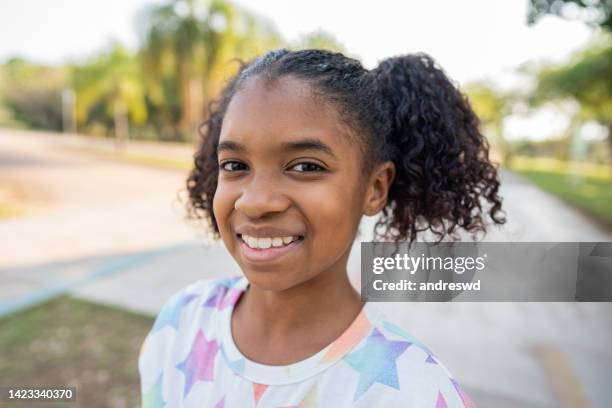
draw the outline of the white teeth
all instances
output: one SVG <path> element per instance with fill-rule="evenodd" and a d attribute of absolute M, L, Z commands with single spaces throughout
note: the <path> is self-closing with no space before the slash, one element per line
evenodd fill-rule
<path fill-rule="evenodd" d="M 267 249 L 271 247 L 281 247 L 290 243 L 298 239 L 298 236 L 274 237 L 270 237 L 260 238 L 252 237 L 242 233 L 242 239 L 248 246 L 252 248 Z"/>
<path fill-rule="evenodd" d="M 258 247 L 261 248 L 265 249 L 270 248 L 272 243 L 272 239 L 270 238 L 258 238 Z"/>

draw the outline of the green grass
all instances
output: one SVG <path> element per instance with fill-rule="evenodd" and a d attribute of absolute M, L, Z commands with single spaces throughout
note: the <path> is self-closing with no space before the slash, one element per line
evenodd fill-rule
<path fill-rule="evenodd" d="M 44 406 L 91 407 L 123 406 L 128 407 L 139 406 L 140 400 L 137 359 L 141 344 L 153 323 L 153 318 L 69 297 L 62 296 L 36 306 L 9 315 L 0 319 L 0 378 L 3 386 L 76 386 L 77 403 L 48 404 Z"/>
<path fill-rule="evenodd" d="M 612 168 L 608 166 L 586 163 L 572 163 L 551 159 L 518 157 L 512 161 L 511 170 L 523 176 L 544 190 L 549 192 L 596 218 L 609 227 L 612 226 Z"/>

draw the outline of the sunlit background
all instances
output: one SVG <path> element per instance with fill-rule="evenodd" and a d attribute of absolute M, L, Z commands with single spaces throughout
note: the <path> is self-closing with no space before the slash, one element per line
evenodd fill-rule
<path fill-rule="evenodd" d="M 502 191 L 509 222 L 503 229 L 492 229 L 486 239 L 502 241 L 612 241 L 612 5 L 608 0 L 450 1 L 272 1 L 179 0 L 160 2 L 143 0 L 63 1 L 19 0 L 0 4 L 0 367 L 0 385 L 72 385 L 78 387 L 79 406 L 139 406 L 140 400 L 136 363 L 139 347 L 164 299 L 194 280 L 241 273 L 219 243 L 202 246 L 207 237 L 203 225 L 183 220 L 184 181 L 191 163 L 198 125 L 206 118 L 207 107 L 238 67 L 237 59 L 246 61 L 272 48 L 323 48 L 341 51 L 373 69 L 379 60 L 395 55 L 422 51 L 430 54 L 467 95 L 492 147 L 492 157 L 501 165 Z M 505 407 L 607 406 L 612 396 L 607 382 L 612 376 L 612 308 L 609 303 L 451 304 L 388 304 L 388 313 L 435 351 L 480 406 Z M 352 256 L 348 266 L 353 282 L 358 282 L 358 257 Z M 369 240 L 372 220 L 365 220 L 360 240 Z"/>

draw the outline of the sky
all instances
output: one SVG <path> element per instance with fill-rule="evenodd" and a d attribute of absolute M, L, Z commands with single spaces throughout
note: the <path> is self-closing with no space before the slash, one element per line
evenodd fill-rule
<path fill-rule="evenodd" d="M 423 51 L 435 58 L 451 78 L 462 84 L 472 80 L 488 80 L 502 88 L 525 86 L 524 81 L 514 72 L 518 66 L 528 61 L 566 61 L 572 52 L 584 46 L 592 35 L 592 30 L 579 22 L 569 22 L 556 17 L 546 17 L 530 28 L 526 24 L 527 0 L 405 0 L 401 1 L 385 0 L 369 1 L 323 0 L 284 1 L 278 0 L 233 0 L 237 4 L 271 20 L 287 40 L 294 40 L 320 28 L 331 34 L 344 45 L 348 53 L 361 59 L 367 68 L 374 68 L 379 60 L 395 55 Z M 133 50 L 140 43 L 136 16 L 143 8 L 161 2 L 147 0 L 3 0 L 0 3 L 0 63 L 13 56 L 19 56 L 38 62 L 58 64 L 71 60 L 79 60 L 95 54 L 117 39 Z"/>

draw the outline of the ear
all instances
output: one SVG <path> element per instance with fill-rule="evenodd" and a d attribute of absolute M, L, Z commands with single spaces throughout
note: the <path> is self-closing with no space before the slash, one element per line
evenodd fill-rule
<path fill-rule="evenodd" d="M 377 166 L 371 173 L 366 191 L 363 212 L 366 215 L 371 216 L 376 214 L 383 209 L 387 202 L 388 191 L 395 177 L 395 166 L 393 162 L 387 161 Z"/>

